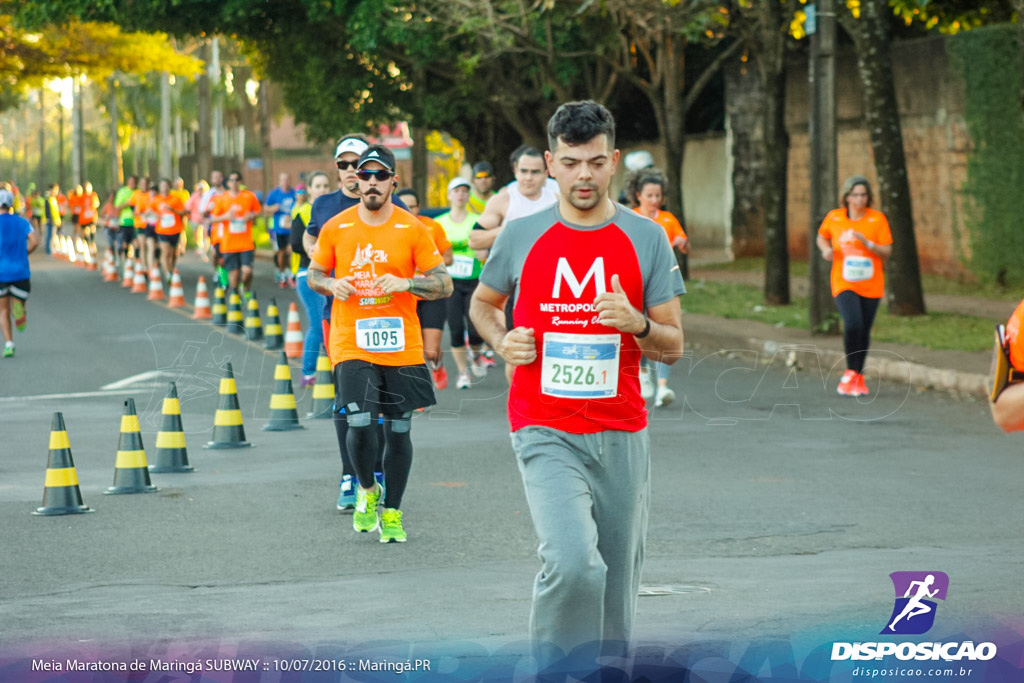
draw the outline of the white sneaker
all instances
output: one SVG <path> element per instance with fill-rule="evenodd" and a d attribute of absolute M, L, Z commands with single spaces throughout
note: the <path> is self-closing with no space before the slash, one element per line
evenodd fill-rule
<path fill-rule="evenodd" d="M 468 389 L 471 385 L 471 380 L 469 374 L 465 373 L 461 373 L 459 377 L 456 385 L 457 389 Z"/>
<path fill-rule="evenodd" d="M 474 377 L 479 378 L 485 377 L 487 373 L 487 368 L 483 363 L 480 356 L 476 355 L 471 350 L 469 360 L 469 367 Z"/>
<path fill-rule="evenodd" d="M 645 368 L 641 368 L 639 374 L 641 395 L 644 399 L 648 399 L 655 395 L 655 383 L 651 380 L 649 371 Z"/>
<path fill-rule="evenodd" d="M 658 386 L 656 393 L 655 408 L 670 405 L 676 398 L 674 391 L 667 386 Z"/>

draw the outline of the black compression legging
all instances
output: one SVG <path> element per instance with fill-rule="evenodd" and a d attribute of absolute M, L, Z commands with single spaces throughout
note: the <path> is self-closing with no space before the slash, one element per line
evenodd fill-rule
<path fill-rule="evenodd" d="M 409 419 L 405 419 L 405 431 L 395 431 L 396 424 L 402 421 L 385 417 L 383 431 L 385 443 L 383 469 L 386 490 L 384 504 L 385 508 L 400 508 L 402 497 L 408 482 L 413 453 L 411 434 L 408 428 Z M 377 420 L 373 419 L 373 424 L 362 426 L 348 426 L 347 441 L 347 449 L 360 484 L 374 481 L 374 469 L 380 449 L 378 438 Z"/>
<path fill-rule="evenodd" d="M 333 417 L 334 426 L 336 431 L 343 468 L 342 475 L 349 475 L 358 478 L 357 474 L 350 457 L 347 445 L 347 435 L 349 430 L 346 413 L 335 411 Z M 383 424 L 379 419 L 373 423 L 376 428 L 378 449 L 376 461 L 374 465 L 374 472 L 382 472 L 385 441 Z"/>
<path fill-rule="evenodd" d="M 880 303 L 880 299 L 863 297 L 848 289 L 835 296 L 836 305 L 843 321 L 844 335 L 844 344 L 847 360 L 847 368 L 859 374 L 863 371 L 870 342 L 870 331 Z"/>
<path fill-rule="evenodd" d="M 451 347 L 460 348 L 465 345 L 467 333 L 470 346 L 476 347 L 482 344 L 484 340 L 478 334 L 469 316 L 470 301 L 478 283 L 476 279 L 467 280 L 455 278 L 453 282 L 453 293 L 447 300 L 447 310 Z"/>

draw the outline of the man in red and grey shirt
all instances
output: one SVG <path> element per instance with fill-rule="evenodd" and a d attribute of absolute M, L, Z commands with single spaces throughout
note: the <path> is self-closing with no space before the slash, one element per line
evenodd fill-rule
<path fill-rule="evenodd" d="M 683 353 L 683 336 L 678 296 L 686 291 L 665 232 L 653 222 L 613 202 L 607 194 L 620 154 L 614 147 L 614 120 L 605 108 L 593 102 L 574 102 L 561 106 L 549 122 L 546 163 L 560 190 L 558 204 L 513 222 L 498 236 L 475 293 L 470 314 L 483 338 L 515 369 L 508 401 L 512 438 L 540 546 L 542 568 L 535 582 L 531 626 L 534 653 L 542 669 L 553 666 L 575 649 L 573 666 L 595 666 L 599 655 L 621 656 L 627 653 L 643 561 L 650 481 L 650 450 L 645 403 L 640 394 L 638 371 L 641 356 L 673 364 Z M 506 327 L 504 304 L 514 294 L 513 329 Z"/>

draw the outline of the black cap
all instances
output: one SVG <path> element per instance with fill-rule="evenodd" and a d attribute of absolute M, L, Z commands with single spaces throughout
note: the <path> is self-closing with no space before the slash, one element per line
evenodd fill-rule
<path fill-rule="evenodd" d="M 368 147 L 360 156 L 357 164 L 357 168 L 361 168 L 368 162 L 375 161 L 381 164 L 390 171 L 394 171 L 396 162 L 393 153 L 386 147 L 382 145 L 376 144 Z"/>
<path fill-rule="evenodd" d="M 494 170 L 491 164 L 486 161 L 480 161 L 473 165 L 473 177 L 486 177 L 494 175 Z"/>

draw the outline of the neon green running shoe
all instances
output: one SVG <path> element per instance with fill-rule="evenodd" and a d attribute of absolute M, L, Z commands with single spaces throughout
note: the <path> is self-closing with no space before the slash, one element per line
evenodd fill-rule
<path fill-rule="evenodd" d="M 27 325 L 27 316 L 24 302 L 14 297 L 12 305 L 12 310 L 15 326 L 18 331 L 24 331 Z"/>
<path fill-rule="evenodd" d="M 13 357 L 15 353 L 15 346 L 12 344 L 6 344 L 3 351 L 3 357 L 6 358 Z"/>
<path fill-rule="evenodd" d="M 380 535 L 380 543 L 404 543 L 407 539 L 407 535 L 402 525 L 402 510 L 391 508 L 385 508 L 381 514 Z"/>
<path fill-rule="evenodd" d="M 381 524 L 378 509 L 382 491 L 380 485 L 376 485 L 370 492 L 358 486 L 356 504 L 353 516 L 353 528 L 358 532 L 371 532 L 377 530 Z"/>

